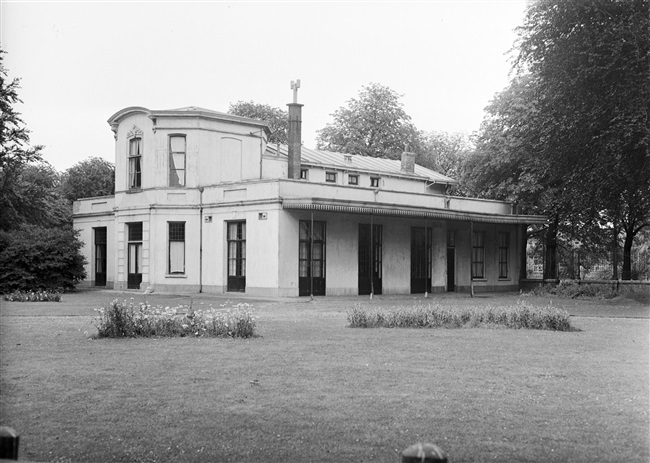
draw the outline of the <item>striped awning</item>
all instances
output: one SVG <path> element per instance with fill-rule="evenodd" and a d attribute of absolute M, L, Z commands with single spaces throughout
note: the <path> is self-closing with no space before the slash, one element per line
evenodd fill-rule
<path fill-rule="evenodd" d="M 292 210 L 304 210 L 386 216 L 417 218 L 423 218 L 505 224 L 541 224 L 546 223 L 546 217 L 535 215 L 516 215 L 486 214 L 477 212 L 457 211 L 449 209 L 441 209 L 397 206 L 392 204 L 376 203 L 356 203 L 329 199 L 307 198 L 288 198 L 282 200 L 282 208 Z"/>

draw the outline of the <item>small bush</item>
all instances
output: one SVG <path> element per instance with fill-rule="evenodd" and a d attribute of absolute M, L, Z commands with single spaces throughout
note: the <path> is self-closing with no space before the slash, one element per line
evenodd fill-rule
<path fill-rule="evenodd" d="M 50 302 L 52 301 L 57 302 L 61 302 L 62 291 L 14 291 L 14 292 L 4 295 L 4 299 L 8 301 L 27 302 Z"/>
<path fill-rule="evenodd" d="M 422 328 L 453 328 L 498 325 L 515 329 L 532 329 L 562 331 L 572 331 L 568 312 L 551 307 L 539 307 L 520 300 L 515 306 L 497 307 L 475 307 L 452 309 L 433 304 L 426 306 L 399 307 L 390 309 L 374 308 L 364 308 L 357 304 L 347 313 L 350 328 L 374 328 L 379 327 L 392 328 L 399 327 Z"/>
<path fill-rule="evenodd" d="M 646 302 L 650 300 L 650 285 L 619 284 L 617 292 L 617 282 L 613 279 L 611 283 L 580 283 L 570 280 L 563 280 L 557 285 L 549 285 L 534 289 L 530 294 L 544 296 L 552 295 L 561 298 L 568 298 L 572 299 L 583 298 L 610 299 L 619 296 L 627 297 L 642 302 Z"/>
<path fill-rule="evenodd" d="M 191 306 L 167 307 L 153 306 L 145 302 L 136 305 L 133 300 L 121 302 L 115 300 L 103 308 L 95 309 L 98 314 L 96 322 L 98 332 L 97 336 L 101 338 L 106 337 L 114 338 L 125 337 L 181 337 L 185 336 L 204 337 L 235 337 L 248 338 L 255 335 L 255 320 L 252 309 L 249 304 L 240 304 L 230 309 L 215 309 L 211 307 L 205 310 L 193 310 Z"/>

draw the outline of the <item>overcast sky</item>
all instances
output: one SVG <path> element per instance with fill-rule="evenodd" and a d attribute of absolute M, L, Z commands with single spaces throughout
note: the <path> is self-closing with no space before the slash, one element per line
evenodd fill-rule
<path fill-rule="evenodd" d="M 31 143 L 45 145 L 44 158 L 61 171 L 88 157 L 99 156 L 114 162 L 114 137 L 106 121 L 115 112 L 131 105 L 163 110 L 193 105 L 226 112 L 230 104 L 242 99 L 284 108 L 293 99 L 289 81 L 300 79 L 299 102 L 303 104 L 303 139 L 306 147 L 315 147 L 316 132 L 332 120 L 331 114 L 371 82 L 383 84 L 403 95 L 404 108 L 420 131 L 477 131 L 488 101 L 508 84 L 511 64 L 508 53 L 515 39 L 514 28 L 522 23 L 525 0 L 390 2 L 39 2 L 1 0 L 1 46 L 6 52 L 4 63 L 10 78 L 21 77 L 19 95 L 25 104 L 16 106 L 31 133 Z"/>

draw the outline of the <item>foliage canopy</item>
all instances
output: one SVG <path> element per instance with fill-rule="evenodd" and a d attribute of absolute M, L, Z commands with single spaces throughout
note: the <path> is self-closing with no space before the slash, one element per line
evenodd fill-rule
<path fill-rule="evenodd" d="M 375 157 L 399 158 L 403 151 L 421 152 L 421 141 L 420 134 L 411 121 L 411 117 L 406 113 L 400 100 L 402 95 L 387 87 L 377 83 L 372 83 L 362 88 L 357 98 L 353 98 L 348 101 L 346 107 L 341 107 L 332 114 L 334 121 L 328 124 L 322 129 L 317 131 L 317 148 L 325 150 Z"/>

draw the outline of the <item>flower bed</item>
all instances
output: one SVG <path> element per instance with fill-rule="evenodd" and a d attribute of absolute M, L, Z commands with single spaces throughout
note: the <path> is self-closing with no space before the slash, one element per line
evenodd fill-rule
<path fill-rule="evenodd" d="M 174 307 L 153 306 L 146 302 L 136 304 L 133 300 L 120 302 L 116 300 L 97 310 L 96 326 L 98 331 L 97 337 L 109 337 L 113 338 L 126 337 L 181 337 L 185 336 L 204 337 L 237 337 L 246 338 L 255 336 L 255 321 L 252 308 L 249 304 L 243 303 L 227 309 L 214 309 L 210 305 L 208 309 L 194 310 L 191 305 Z"/>
<path fill-rule="evenodd" d="M 400 327 L 423 328 L 435 328 L 439 327 L 452 328 L 490 326 L 500 325 L 509 328 L 522 329 L 520 328 L 561 331 L 572 331 L 568 312 L 556 308 L 536 306 L 524 301 L 519 301 L 515 306 L 491 307 L 446 308 L 438 304 L 432 304 L 425 306 L 416 306 L 398 307 L 390 309 L 374 308 L 365 308 L 358 304 L 348 311 L 347 316 L 350 328 L 371 328 L 382 327 L 391 328 Z"/>

